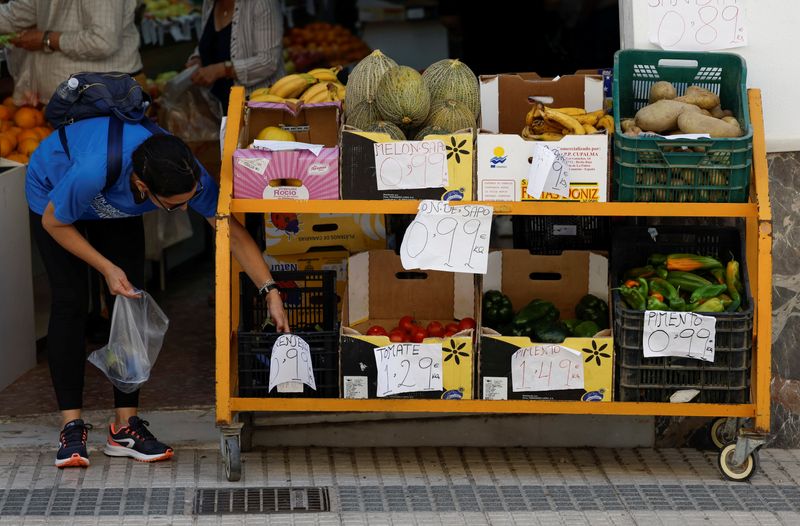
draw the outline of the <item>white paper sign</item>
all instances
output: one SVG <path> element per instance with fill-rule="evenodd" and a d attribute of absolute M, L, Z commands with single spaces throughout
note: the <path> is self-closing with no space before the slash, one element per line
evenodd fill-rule
<path fill-rule="evenodd" d="M 434 188 L 447 187 L 449 180 L 447 154 L 444 142 L 440 140 L 424 140 L 375 143 L 374 149 L 377 184 L 378 190 Z"/>
<path fill-rule="evenodd" d="M 685 357 L 714 362 L 715 346 L 715 318 L 694 313 L 684 312 L 654 311 L 646 311 L 644 317 L 643 342 L 644 357 L 662 357 L 666 356 Z"/>
<path fill-rule="evenodd" d="M 455 272 L 485 274 L 487 270 L 489 245 L 493 210 L 490 206 L 468 204 L 464 205 L 456 205 L 443 201 L 424 200 L 420 202 L 415 220 L 408 227 L 403 238 L 400 252 L 402 265 L 406 269 L 428 269 Z"/>
<path fill-rule="evenodd" d="M 273 347 L 270 364 L 269 391 L 281 384 L 289 382 L 301 382 L 316 390 L 309 345 L 301 338 L 295 335 L 285 334 L 277 338 Z"/>
<path fill-rule="evenodd" d="M 569 197 L 570 186 L 570 173 L 567 159 L 557 146 L 535 143 L 533 150 L 531 168 L 529 172 L 528 186 L 526 190 L 529 196 L 537 199 L 541 198 L 543 193 L 558 195 L 565 198 Z"/>
<path fill-rule="evenodd" d="M 647 0 L 649 25 L 649 41 L 667 50 L 700 51 L 720 50 L 746 46 L 748 42 L 745 21 L 745 0 Z"/>
<path fill-rule="evenodd" d="M 528 347 L 521 348 L 512 355 L 511 363 L 513 392 L 556 391 L 554 390 L 584 389 L 584 362 L 580 352 L 557 344 L 541 344 Z"/>
<path fill-rule="evenodd" d="M 374 349 L 378 373 L 377 378 L 377 396 L 382 397 L 409 392 L 430 391 L 443 391 L 442 372 L 442 344 L 397 343 L 384 347 Z"/>

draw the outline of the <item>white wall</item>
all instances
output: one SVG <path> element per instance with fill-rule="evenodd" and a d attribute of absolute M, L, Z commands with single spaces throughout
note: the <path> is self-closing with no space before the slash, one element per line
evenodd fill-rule
<path fill-rule="evenodd" d="M 741 55 L 747 62 L 747 86 L 761 88 L 764 113 L 767 148 L 768 152 L 800 151 L 800 45 L 800 31 L 797 24 L 800 19 L 800 0 L 746 0 L 746 23 L 749 46 L 726 50 Z M 647 0 L 620 0 L 620 11 L 622 48 L 656 49 L 648 40 Z"/>

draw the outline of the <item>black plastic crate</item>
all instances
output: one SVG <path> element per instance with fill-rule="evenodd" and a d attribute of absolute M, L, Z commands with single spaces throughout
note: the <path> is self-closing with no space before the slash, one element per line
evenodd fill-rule
<path fill-rule="evenodd" d="M 610 218 L 594 216 L 513 216 L 512 220 L 513 230 L 513 245 L 515 249 L 528 249 L 532 254 L 547 255 L 556 255 L 566 250 L 599 250 L 608 251 L 610 247 Z"/>
<path fill-rule="evenodd" d="M 336 310 L 335 271 L 276 271 L 271 274 L 281 288 L 292 333 L 300 337 L 309 344 L 316 387 L 316 392 L 304 384 L 302 393 L 278 393 L 277 389 L 269 393 L 269 371 L 272 348 L 280 334 L 274 332 L 274 327 L 266 324 L 268 311 L 265 299 L 257 294 L 257 289 L 244 273 L 240 273 L 240 322 L 238 334 L 239 395 L 243 397 L 298 397 L 339 398 L 339 336 Z"/>
<path fill-rule="evenodd" d="M 742 312 L 702 313 L 716 318 L 715 362 L 711 363 L 692 359 L 672 357 L 656 358 L 644 358 L 642 347 L 644 312 L 628 308 L 617 291 L 613 292 L 614 326 L 619 401 L 667 402 L 671 394 L 680 389 L 697 389 L 701 392 L 693 401 L 707 403 L 744 403 L 749 402 L 753 335 L 753 302 L 748 279 L 741 234 L 738 228 L 690 226 L 641 226 L 616 228 L 614 234 L 611 265 L 612 286 L 618 286 L 626 269 L 642 265 L 652 253 L 695 253 L 714 257 L 726 262 L 732 253 L 740 263 L 740 269 L 745 290 L 742 296 Z M 655 242 L 651 234 L 652 228 L 657 234 Z"/>

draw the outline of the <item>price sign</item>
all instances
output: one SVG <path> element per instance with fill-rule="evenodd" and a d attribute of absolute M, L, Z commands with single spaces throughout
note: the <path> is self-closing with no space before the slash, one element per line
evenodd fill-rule
<path fill-rule="evenodd" d="M 311 389 L 316 389 L 309 345 L 301 338 L 295 335 L 284 334 L 277 339 L 273 347 L 270 362 L 269 391 L 279 385 L 291 382 L 307 384 Z"/>
<path fill-rule="evenodd" d="M 445 145 L 441 140 L 426 140 L 422 141 L 407 141 L 375 143 L 374 148 L 377 183 L 378 190 L 434 188 L 446 187 L 449 181 L 448 176 L 448 168 L 447 153 Z"/>
<path fill-rule="evenodd" d="M 569 181 L 570 177 L 567 160 L 559 148 L 543 144 L 535 143 L 533 147 L 531 164 L 528 174 L 528 185 L 526 191 L 530 197 L 538 199 L 544 194 L 555 194 L 567 198 L 570 190 Z"/>
<path fill-rule="evenodd" d="M 651 311 L 645 311 L 643 334 L 643 342 L 644 357 L 657 357 L 670 356 L 691 358 L 713 362 L 715 353 L 715 325 L 716 321 L 714 317 L 685 312 Z"/>
<path fill-rule="evenodd" d="M 397 343 L 384 347 L 374 349 L 378 373 L 377 380 L 377 396 L 382 397 L 409 392 L 430 391 L 443 391 L 442 374 L 442 345 L 438 344 Z"/>
<path fill-rule="evenodd" d="M 648 0 L 649 41 L 667 50 L 702 51 L 719 50 L 747 46 L 747 32 L 745 24 L 745 0 L 697 0 L 693 1 L 681 0 Z"/>
<path fill-rule="evenodd" d="M 407 229 L 403 239 L 400 252 L 402 265 L 406 269 L 428 269 L 455 272 L 485 274 L 487 270 L 490 235 L 493 211 L 492 207 L 481 205 L 455 205 L 442 201 L 425 200 L 419 203 L 417 216 Z"/>
<path fill-rule="evenodd" d="M 553 390 L 584 389 L 584 363 L 580 352 L 555 344 L 545 344 L 521 348 L 512 355 L 511 363 L 512 371 L 512 388 L 514 392 L 555 391 Z"/>

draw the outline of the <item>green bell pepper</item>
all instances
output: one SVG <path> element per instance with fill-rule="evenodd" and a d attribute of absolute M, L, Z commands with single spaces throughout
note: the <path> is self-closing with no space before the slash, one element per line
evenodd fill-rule
<path fill-rule="evenodd" d="M 653 296 L 649 296 L 647 299 L 646 310 L 655 311 L 666 311 L 670 308 L 663 302 Z"/>
<path fill-rule="evenodd" d="M 506 295 L 499 291 L 495 290 L 490 290 L 483 295 L 482 316 L 483 324 L 488 327 L 494 328 L 503 326 L 511 322 L 514 316 L 512 302 Z"/>
<path fill-rule="evenodd" d="M 600 298 L 590 294 L 586 294 L 579 302 L 575 308 L 576 317 L 582 321 L 593 321 L 601 329 L 609 328 L 609 308 L 607 302 Z"/>
<path fill-rule="evenodd" d="M 581 337 L 588 338 L 592 337 L 596 334 L 601 330 L 599 326 L 593 321 L 584 321 L 577 325 L 573 331 L 573 335 L 576 337 Z"/>

